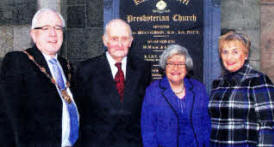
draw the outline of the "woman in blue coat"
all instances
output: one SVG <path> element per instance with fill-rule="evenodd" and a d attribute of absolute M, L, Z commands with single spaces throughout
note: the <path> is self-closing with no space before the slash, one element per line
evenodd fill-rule
<path fill-rule="evenodd" d="M 210 125 L 210 121 L 208 113 L 208 96 L 204 86 L 198 81 L 188 77 L 187 74 L 193 68 L 193 62 L 187 50 L 183 47 L 179 45 L 170 45 L 162 54 L 160 58 L 160 66 L 165 72 L 163 79 L 153 82 L 147 89 L 142 108 L 141 123 L 142 135 L 144 147 L 186 147 L 209 146 Z"/>

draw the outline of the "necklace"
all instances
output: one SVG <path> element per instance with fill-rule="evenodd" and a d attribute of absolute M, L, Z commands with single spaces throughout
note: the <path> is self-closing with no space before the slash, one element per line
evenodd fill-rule
<path fill-rule="evenodd" d="M 71 72 L 71 68 L 68 61 L 67 63 L 67 67 L 69 72 L 68 75 L 68 79 L 66 83 L 66 88 L 62 90 L 58 85 L 55 79 L 49 75 L 46 71 L 45 67 L 43 67 L 36 62 L 33 56 L 29 54 L 26 50 L 22 51 L 27 55 L 30 60 L 39 68 L 41 72 L 45 74 L 47 78 L 49 78 L 52 84 L 56 85 L 61 92 L 62 97 L 70 104 L 71 103 L 71 99 L 72 99 L 68 93 L 67 92 L 67 88 L 71 87 L 70 86 L 70 82 L 68 81 L 71 81 L 71 75 L 70 70 Z"/>
<path fill-rule="evenodd" d="M 178 91 L 174 91 L 174 90 L 172 91 L 176 94 L 180 94 L 183 93 L 185 88 L 183 87 Z"/>

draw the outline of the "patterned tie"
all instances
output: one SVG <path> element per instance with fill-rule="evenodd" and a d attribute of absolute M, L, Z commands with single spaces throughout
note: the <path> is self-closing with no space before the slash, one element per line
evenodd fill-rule
<path fill-rule="evenodd" d="M 121 102 L 123 101 L 124 87 L 125 87 L 124 82 L 124 76 L 123 72 L 121 68 L 121 63 L 116 63 L 115 65 L 118 69 L 118 70 L 115 76 L 115 79 L 114 79 L 116 83 L 116 87 L 120 96 L 120 100 Z"/>
<path fill-rule="evenodd" d="M 77 109 L 74 103 L 70 103 L 70 104 L 65 101 L 65 103 L 67 107 L 69 113 L 70 121 L 70 129 L 69 140 L 72 146 L 76 142 L 78 138 L 79 126 L 78 118 Z M 61 69 L 59 67 L 56 59 L 54 58 L 53 58 L 48 61 L 52 64 L 53 69 L 53 73 L 56 81 L 61 91 L 65 89 L 65 84 L 61 73 Z"/>

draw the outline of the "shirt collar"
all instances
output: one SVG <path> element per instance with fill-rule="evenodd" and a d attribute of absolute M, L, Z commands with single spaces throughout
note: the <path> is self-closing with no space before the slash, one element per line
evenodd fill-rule
<path fill-rule="evenodd" d="M 57 58 L 57 54 L 53 57 L 46 54 L 42 52 L 43 55 L 46 60 L 47 61 L 48 61 L 53 58 L 55 58 L 58 62 Z"/>
<path fill-rule="evenodd" d="M 106 52 L 106 57 L 110 66 L 113 78 L 115 77 L 116 73 L 118 70 L 116 66 L 115 65 L 116 61 L 112 58 L 108 52 Z M 127 66 L 126 68 L 127 64 L 127 57 L 124 57 L 121 62 L 122 63 L 122 67 L 121 67 L 124 74 L 125 80 L 126 78 L 126 70 Z"/>
<path fill-rule="evenodd" d="M 107 59 L 111 65 L 115 65 L 116 61 L 112 58 L 108 51 L 107 50 L 106 55 Z M 123 64 L 121 65 L 126 65 L 127 57 L 127 56 L 123 58 L 121 62 Z"/>

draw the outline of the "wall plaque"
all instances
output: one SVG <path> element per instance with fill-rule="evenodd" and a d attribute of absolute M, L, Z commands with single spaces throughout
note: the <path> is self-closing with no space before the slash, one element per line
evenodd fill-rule
<path fill-rule="evenodd" d="M 161 74 L 159 72 L 159 66 L 158 64 L 159 56 L 165 49 L 169 44 L 179 44 L 187 48 L 191 55 L 194 61 L 194 66 L 193 73 L 193 77 L 203 82 L 203 19 L 203 0 L 131 0 L 120 0 L 120 17 L 129 23 L 131 27 L 133 32 L 134 42 L 131 49 L 131 53 L 133 53 L 142 58 L 146 61 L 151 62 L 153 66 L 152 69 L 153 78 L 157 79 L 161 78 Z"/>

